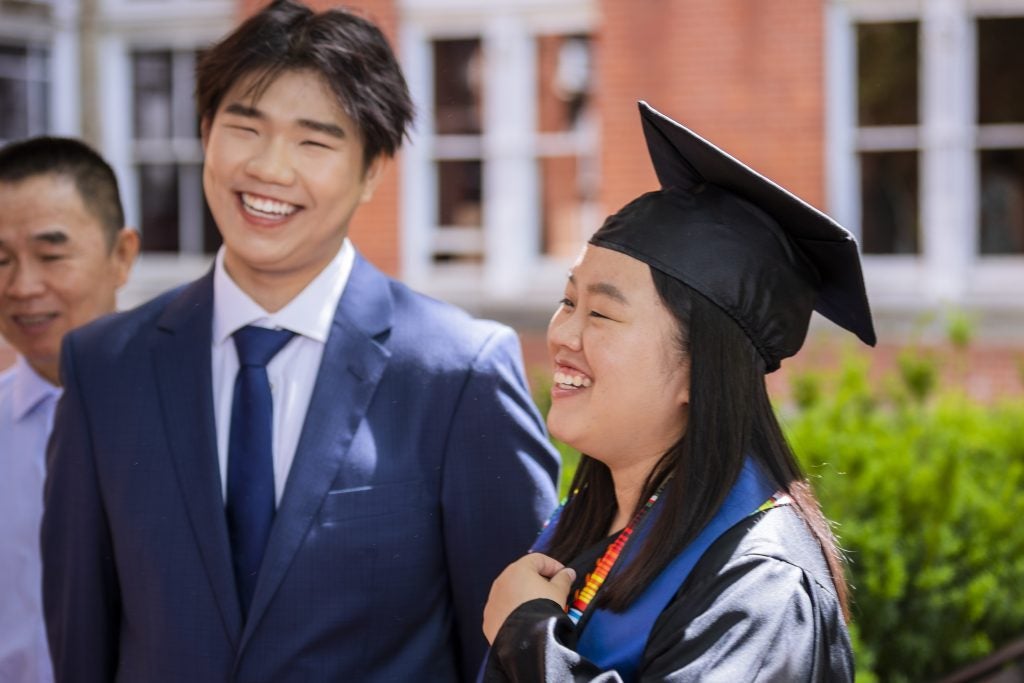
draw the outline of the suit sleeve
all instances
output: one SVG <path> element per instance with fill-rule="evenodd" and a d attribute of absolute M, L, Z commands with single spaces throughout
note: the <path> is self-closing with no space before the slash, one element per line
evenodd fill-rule
<path fill-rule="evenodd" d="M 518 340 L 511 330 L 503 327 L 489 338 L 474 361 L 458 401 L 446 444 L 442 501 L 444 513 L 444 543 L 455 610 L 455 628 L 459 643 L 463 680 L 474 681 L 487 647 L 482 632 L 482 612 L 491 584 L 504 567 L 526 551 L 556 504 L 559 458 L 549 442 L 544 426 L 526 387 Z"/>
<path fill-rule="evenodd" d="M 65 338 L 61 361 L 64 392 L 56 412 L 54 426 L 47 452 L 47 474 L 44 492 L 44 513 L 41 531 L 41 548 L 43 564 L 43 602 L 50 649 L 56 681 L 101 682 L 114 680 L 117 657 L 119 602 L 111 539 L 101 497 L 94 457 L 92 435 L 87 412 L 87 404 L 77 380 L 72 346 L 73 336 Z"/>

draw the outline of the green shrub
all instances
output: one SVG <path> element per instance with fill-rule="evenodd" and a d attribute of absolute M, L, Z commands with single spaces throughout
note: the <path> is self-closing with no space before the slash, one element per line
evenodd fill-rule
<path fill-rule="evenodd" d="M 971 403 L 959 392 L 937 397 L 933 403 L 883 404 L 875 397 L 872 411 L 861 410 L 866 401 L 843 395 L 823 402 L 787 420 L 787 435 L 813 482 L 827 516 L 837 523 L 837 533 L 850 558 L 848 578 L 853 590 L 858 681 L 916 681 L 937 678 L 979 658 L 1024 633 L 1024 526 L 1019 523 L 1024 511 L 1024 403 L 1006 403 L 991 408 Z"/>
<path fill-rule="evenodd" d="M 794 404 L 801 410 L 809 409 L 818 403 L 821 398 L 823 378 L 821 372 L 811 371 L 803 371 L 793 375 L 791 382 L 791 390 Z"/>
<path fill-rule="evenodd" d="M 561 455 L 562 463 L 559 492 L 561 501 L 569 494 L 569 487 L 580 457 L 579 451 L 553 438 L 551 442 Z M 551 388 L 552 380 L 549 372 L 534 371 L 531 375 L 530 383 L 534 400 L 541 414 L 546 418 L 551 405 Z"/>
<path fill-rule="evenodd" d="M 931 394 L 937 384 L 938 374 L 938 364 L 930 353 L 920 348 L 908 348 L 899 353 L 897 360 L 899 373 L 904 385 L 911 397 L 920 402 L 925 401 Z"/>
<path fill-rule="evenodd" d="M 974 336 L 975 321 L 969 314 L 961 310 L 955 309 L 947 312 L 946 317 L 946 334 L 950 343 L 956 350 L 961 351 L 965 350 L 969 345 Z"/>

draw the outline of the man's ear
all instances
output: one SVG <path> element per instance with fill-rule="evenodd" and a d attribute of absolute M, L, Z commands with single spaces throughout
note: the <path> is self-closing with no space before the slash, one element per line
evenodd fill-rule
<path fill-rule="evenodd" d="M 116 271 L 118 289 L 126 283 L 140 249 L 140 237 L 138 231 L 133 228 L 126 227 L 119 230 L 111 252 L 112 266 Z"/>
<path fill-rule="evenodd" d="M 207 147 L 209 137 L 209 133 L 212 122 L 211 118 L 205 115 L 200 122 L 200 130 L 201 142 L 204 153 Z"/>
<path fill-rule="evenodd" d="M 370 201 L 387 165 L 388 159 L 385 154 L 378 154 L 369 164 L 365 170 L 364 175 L 364 187 L 359 201 L 363 203 Z"/>

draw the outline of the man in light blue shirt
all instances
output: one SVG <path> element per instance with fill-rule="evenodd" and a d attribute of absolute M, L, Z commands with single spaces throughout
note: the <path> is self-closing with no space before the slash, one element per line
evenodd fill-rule
<path fill-rule="evenodd" d="M 58 371 L 60 343 L 68 331 L 115 309 L 115 292 L 126 280 L 138 249 L 138 234 L 125 227 L 115 174 L 97 153 L 76 139 L 40 137 L 13 143 L 0 150 L 0 301 L 0 333 L 18 353 L 14 366 L 0 374 L 0 681 L 7 683 L 41 683 L 53 680 L 42 613 L 39 529 L 42 515 L 46 446 L 60 392 Z"/>

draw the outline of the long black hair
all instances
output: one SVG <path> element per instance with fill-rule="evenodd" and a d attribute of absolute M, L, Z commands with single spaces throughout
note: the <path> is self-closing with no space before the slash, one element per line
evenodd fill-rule
<path fill-rule="evenodd" d="M 764 360 L 736 323 L 716 306 L 685 284 L 651 267 L 655 287 L 662 302 L 678 322 L 677 344 L 681 363 L 689 362 L 690 400 L 685 435 L 664 454 L 648 476 L 637 504 L 642 505 L 663 483 L 665 487 L 658 504 L 663 507 L 636 558 L 626 569 L 611 576 L 598 594 L 595 605 L 615 611 L 623 611 L 713 517 L 737 479 L 747 455 L 757 460 L 774 484 L 789 494 L 798 513 L 820 543 L 845 615 L 849 617 L 842 556 L 832 531 L 782 432 L 766 393 Z M 577 492 L 566 506 L 554 534 L 548 554 L 565 563 L 606 536 L 615 515 L 615 492 L 610 470 L 599 460 L 583 455 L 570 489 Z"/>

